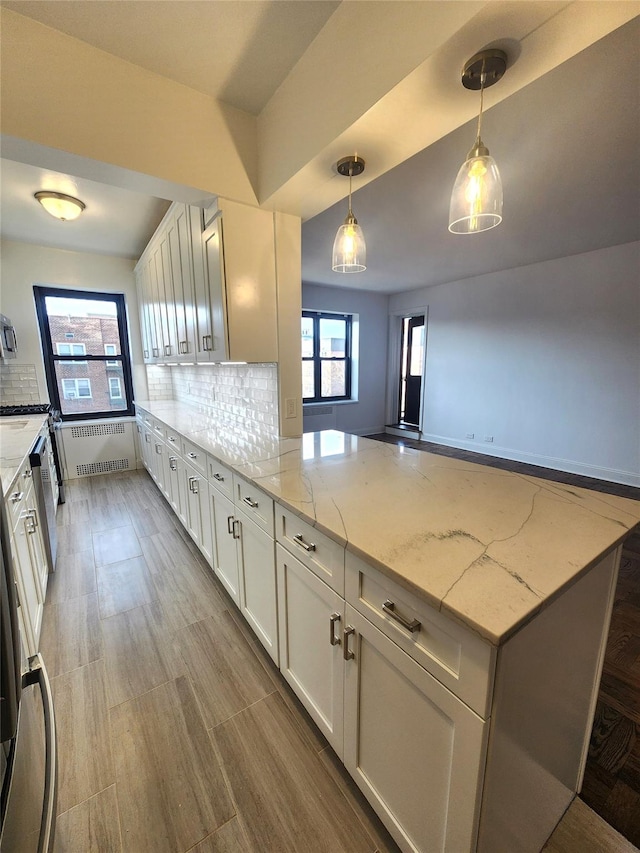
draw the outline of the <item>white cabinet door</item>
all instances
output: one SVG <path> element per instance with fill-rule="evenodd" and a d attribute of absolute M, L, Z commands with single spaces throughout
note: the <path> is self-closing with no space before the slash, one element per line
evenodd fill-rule
<path fill-rule="evenodd" d="M 402 849 L 424 853 L 466 853 L 475 849 L 486 740 L 487 724 L 476 714 L 353 608 L 346 604 L 346 631 L 343 635 L 343 651 L 349 659 L 345 665 L 345 764 L 351 775 L 377 811 Z"/>
<path fill-rule="evenodd" d="M 16 571 L 15 576 L 21 616 L 26 632 L 25 642 L 30 656 L 35 654 L 38 650 L 44 603 L 44 598 L 38 576 L 38 567 L 32 555 L 33 547 L 28 540 L 36 535 L 32 518 L 25 503 L 25 509 L 21 511 L 10 539 L 12 554 Z"/>
<path fill-rule="evenodd" d="M 176 205 L 175 215 L 168 224 L 168 235 L 176 315 L 177 347 L 177 361 L 193 361 L 195 357 L 195 344 L 193 268 L 191 254 L 190 225 L 187 205 Z"/>
<path fill-rule="evenodd" d="M 147 427 L 143 427 L 141 440 L 142 454 L 142 459 L 145 467 L 152 478 L 157 482 L 155 455 L 155 451 L 153 443 L 153 437 L 151 432 Z"/>
<path fill-rule="evenodd" d="M 343 757 L 343 726 L 344 664 L 342 650 L 342 628 L 344 624 L 344 600 L 278 543 L 276 547 L 278 583 L 278 611 L 281 672 L 340 758 Z"/>
<path fill-rule="evenodd" d="M 208 330 L 202 337 L 202 343 L 203 351 L 207 353 L 210 361 L 223 361 L 229 359 L 228 350 L 226 315 L 226 302 L 223 253 L 221 238 L 221 225 L 219 217 L 211 223 L 202 235 L 206 276 L 208 284 L 209 326 Z"/>
<path fill-rule="evenodd" d="M 168 498 L 172 508 L 178 517 L 182 520 L 183 516 L 181 504 L 180 479 L 180 473 L 179 460 L 178 456 L 171 447 L 167 446 L 166 454 L 168 491 Z"/>
<path fill-rule="evenodd" d="M 237 550 L 234 535 L 235 508 L 231 500 L 221 493 L 214 487 L 210 486 L 211 521 L 214 535 L 214 560 L 213 567 L 216 574 L 237 606 L 240 606 L 240 589 Z"/>
<path fill-rule="evenodd" d="M 277 665 L 279 664 L 278 643 L 278 628 L 275 551 L 273 538 L 261 529 L 242 512 L 236 509 L 235 529 L 239 531 L 238 548 L 238 555 L 240 571 L 240 608 L 243 614 L 266 649 Z"/>
<path fill-rule="evenodd" d="M 155 474 L 156 482 L 161 492 L 168 498 L 168 484 L 167 480 L 168 468 L 168 463 L 165 443 L 152 434 L 151 435 L 152 443 L 153 463 L 152 463 Z"/>
<path fill-rule="evenodd" d="M 209 505 L 209 486 L 205 477 L 192 466 L 185 462 L 183 479 L 186 479 L 186 489 L 182 492 L 186 497 L 186 526 L 189 533 L 211 566 L 213 562 L 212 549 L 213 543 Z"/>

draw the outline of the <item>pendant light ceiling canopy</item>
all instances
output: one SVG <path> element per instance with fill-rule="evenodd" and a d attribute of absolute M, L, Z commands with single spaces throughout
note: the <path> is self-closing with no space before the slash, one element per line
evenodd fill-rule
<path fill-rule="evenodd" d="M 476 140 L 465 161 L 458 172 L 451 197 L 448 230 L 453 233 L 476 233 L 496 227 L 502 220 L 503 192 L 497 164 L 482 141 L 481 136 L 484 90 L 501 79 L 507 69 L 507 56 L 502 50 L 490 49 L 479 52 L 465 64 L 462 73 L 462 83 L 465 88 L 480 91 L 480 108 Z"/>
<path fill-rule="evenodd" d="M 341 158 L 336 165 L 337 172 L 341 175 L 349 177 L 349 190 L 348 213 L 343 224 L 339 227 L 334 241 L 332 257 L 332 270 L 341 273 L 355 273 L 364 271 L 366 267 L 366 247 L 363 232 L 352 211 L 351 198 L 351 187 L 352 177 L 363 173 L 365 166 L 365 161 L 356 155 Z"/>
<path fill-rule="evenodd" d="M 50 191 L 39 191 L 33 195 L 42 205 L 49 214 L 63 221 L 69 221 L 78 218 L 84 210 L 86 206 L 83 202 L 76 198 L 58 192 Z"/>

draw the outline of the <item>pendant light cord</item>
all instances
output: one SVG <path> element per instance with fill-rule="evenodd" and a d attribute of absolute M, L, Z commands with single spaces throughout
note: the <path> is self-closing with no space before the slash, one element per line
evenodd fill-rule
<path fill-rule="evenodd" d="M 353 218 L 352 205 L 351 199 L 352 195 L 352 180 L 353 166 L 354 165 L 350 164 L 349 171 L 349 192 L 348 211 L 348 215 L 351 220 Z"/>
<path fill-rule="evenodd" d="M 480 111 L 478 120 L 477 139 L 477 143 L 481 143 L 481 133 L 483 110 L 483 100 L 485 83 L 486 79 L 485 66 L 485 60 L 483 59 L 482 65 L 481 76 L 480 99 Z"/>

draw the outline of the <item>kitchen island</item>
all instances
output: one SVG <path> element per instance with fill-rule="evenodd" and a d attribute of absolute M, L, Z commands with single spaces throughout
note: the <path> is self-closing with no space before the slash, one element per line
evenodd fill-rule
<path fill-rule="evenodd" d="M 262 493 L 275 502 L 278 574 L 272 631 L 246 606 L 243 613 L 404 850 L 539 850 L 580 786 L 622 542 L 640 520 L 638 502 L 330 431 L 284 440 L 273 434 L 227 428 L 221 419 L 174 402 L 142 402 L 138 409 L 158 435 L 171 429 L 212 460 L 230 468 L 240 496 L 247 483 L 258 490 L 239 500 L 259 505 Z M 313 572 L 314 596 L 326 596 L 332 650 L 345 659 L 331 669 L 335 693 L 342 682 L 340 726 L 318 700 L 296 661 L 296 618 L 289 606 L 306 565 Z M 312 561 L 325 540 L 341 554 L 343 575 L 324 573 Z M 235 522 L 246 517 L 236 501 L 235 514 L 228 515 L 229 533 L 237 540 Z M 210 546 L 214 571 L 221 539 Z M 345 620 L 342 638 L 333 628 Z M 213 505 L 215 512 L 215 482 L 210 480 Z M 249 519 L 240 528 L 253 529 Z"/>

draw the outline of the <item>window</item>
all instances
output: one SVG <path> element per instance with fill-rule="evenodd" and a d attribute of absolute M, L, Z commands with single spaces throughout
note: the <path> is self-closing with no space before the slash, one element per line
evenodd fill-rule
<path fill-rule="evenodd" d="M 61 411 L 63 420 L 75 420 L 133 414 L 133 396 L 124 295 L 113 293 L 102 293 L 35 286 L 34 291 L 43 350 L 48 390 L 52 405 Z"/>
<path fill-rule="evenodd" d="M 111 399 L 122 399 L 122 394 L 120 380 L 118 377 L 109 377 L 109 393 Z"/>
<path fill-rule="evenodd" d="M 62 379 L 62 383 L 63 395 L 65 400 L 70 400 L 78 398 L 92 398 L 90 380 L 88 379 Z"/>
<path fill-rule="evenodd" d="M 83 355 L 86 353 L 85 344 L 81 343 L 80 344 L 74 343 L 75 344 L 63 343 L 56 343 L 56 346 L 58 355 Z M 67 364 L 86 365 L 87 361 L 79 361 L 76 360 L 72 361 L 68 361 Z"/>
<path fill-rule="evenodd" d="M 351 351 L 352 329 L 352 316 L 347 314 L 336 314 L 325 312 L 303 311 L 301 328 L 302 338 L 302 370 L 303 402 L 308 403 L 351 399 L 352 355 Z"/>
<path fill-rule="evenodd" d="M 117 355 L 117 348 L 115 344 L 104 344 L 104 350 L 106 355 Z M 120 363 L 116 360 L 106 360 L 105 363 L 107 367 L 118 367 Z"/>

